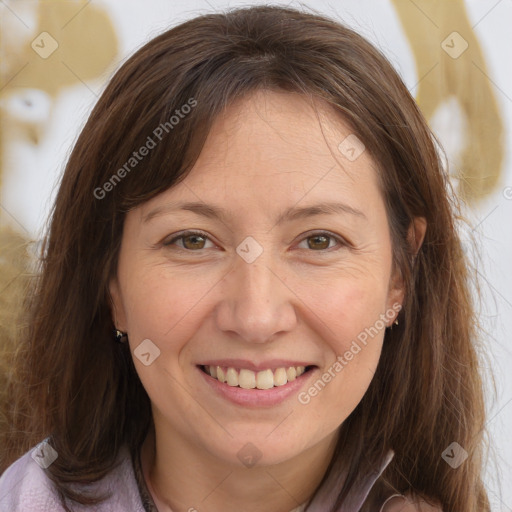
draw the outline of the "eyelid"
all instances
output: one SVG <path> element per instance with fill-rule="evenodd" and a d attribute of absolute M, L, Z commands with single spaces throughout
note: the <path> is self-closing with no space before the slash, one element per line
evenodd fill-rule
<path fill-rule="evenodd" d="M 309 232 L 302 234 L 299 243 L 311 237 L 319 235 L 326 235 L 331 238 L 337 241 L 340 247 L 352 247 L 352 245 L 343 237 L 326 230 L 314 230 Z M 333 247 L 330 248 L 316 251 L 309 251 L 312 252 L 316 252 L 321 253 L 330 252 L 335 248 Z"/>
<path fill-rule="evenodd" d="M 165 238 L 162 244 L 164 246 L 169 246 L 173 245 L 176 241 L 189 236 L 198 235 L 203 237 L 213 243 L 214 243 L 210 236 L 206 232 L 199 230 L 184 230 L 173 235 L 172 239 L 165 241 Z M 186 249 L 183 249 L 188 252 L 200 252 L 198 251 L 194 251 Z M 183 248 L 179 247 L 177 248 L 181 249 Z"/>

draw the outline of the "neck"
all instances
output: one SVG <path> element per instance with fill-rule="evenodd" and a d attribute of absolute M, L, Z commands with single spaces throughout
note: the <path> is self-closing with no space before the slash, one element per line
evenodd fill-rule
<path fill-rule="evenodd" d="M 142 446 L 141 457 L 144 477 L 155 504 L 160 512 L 237 512 L 241 510 L 248 512 L 256 512 L 264 509 L 269 512 L 289 512 L 308 501 L 318 486 L 330 462 L 335 445 L 336 437 L 335 433 L 293 459 L 273 466 L 241 468 L 219 460 L 180 439 L 175 442 L 171 439 L 160 440 L 152 427 Z"/>

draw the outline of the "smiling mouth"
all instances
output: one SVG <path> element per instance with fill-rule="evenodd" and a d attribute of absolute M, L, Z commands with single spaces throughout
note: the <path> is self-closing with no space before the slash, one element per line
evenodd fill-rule
<path fill-rule="evenodd" d="M 297 379 L 305 373 L 316 367 L 314 366 L 296 366 L 278 368 L 274 370 L 268 369 L 256 372 L 246 369 L 241 369 L 230 367 L 200 365 L 199 367 L 203 372 L 222 383 L 226 384 L 233 387 L 239 387 L 245 389 L 257 389 L 264 390 L 282 386 Z"/>

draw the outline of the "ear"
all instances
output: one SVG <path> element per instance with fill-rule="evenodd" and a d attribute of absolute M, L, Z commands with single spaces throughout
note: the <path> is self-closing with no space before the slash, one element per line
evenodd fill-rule
<path fill-rule="evenodd" d="M 416 256 L 420 249 L 425 237 L 427 227 L 427 223 L 425 217 L 415 217 L 413 222 L 409 228 L 408 233 L 408 242 L 411 248 L 414 255 Z"/>
<path fill-rule="evenodd" d="M 126 318 L 124 308 L 121 297 L 121 293 L 119 284 L 117 276 L 110 279 L 109 284 L 109 293 L 111 301 L 111 310 L 112 318 L 115 328 L 121 331 L 126 331 Z"/>
<path fill-rule="evenodd" d="M 396 317 L 390 322 L 390 326 L 393 323 L 400 310 L 397 306 L 403 304 L 405 289 L 403 279 L 400 270 L 394 265 L 393 274 L 390 281 L 387 309 L 393 308 L 396 312 Z M 417 255 L 425 237 L 427 225 L 426 219 L 423 217 L 415 217 L 408 230 L 407 240 L 414 256 Z"/>
<path fill-rule="evenodd" d="M 383 504 L 380 512 L 442 512 L 442 508 L 438 505 L 432 506 L 422 499 L 418 499 L 411 493 L 407 492 L 405 496 L 396 494 L 387 499 Z"/>

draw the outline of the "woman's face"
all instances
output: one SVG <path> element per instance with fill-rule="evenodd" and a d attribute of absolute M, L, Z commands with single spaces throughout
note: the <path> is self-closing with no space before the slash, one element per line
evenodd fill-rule
<path fill-rule="evenodd" d="M 346 125 L 319 104 L 320 119 L 300 94 L 260 92 L 232 106 L 215 123 L 197 163 L 184 181 L 128 213 L 125 223 L 117 275 L 111 283 L 116 327 L 128 332 L 135 367 L 151 400 L 157 435 L 163 432 L 222 461 L 239 465 L 248 461 L 273 464 L 288 460 L 330 437 L 360 402 L 376 371 L 386 326 L 391 325 L 402 302 L 401 282 L 392 274 L 391 240 L 383 198 L 378 188 L 376 165 Z"/>

